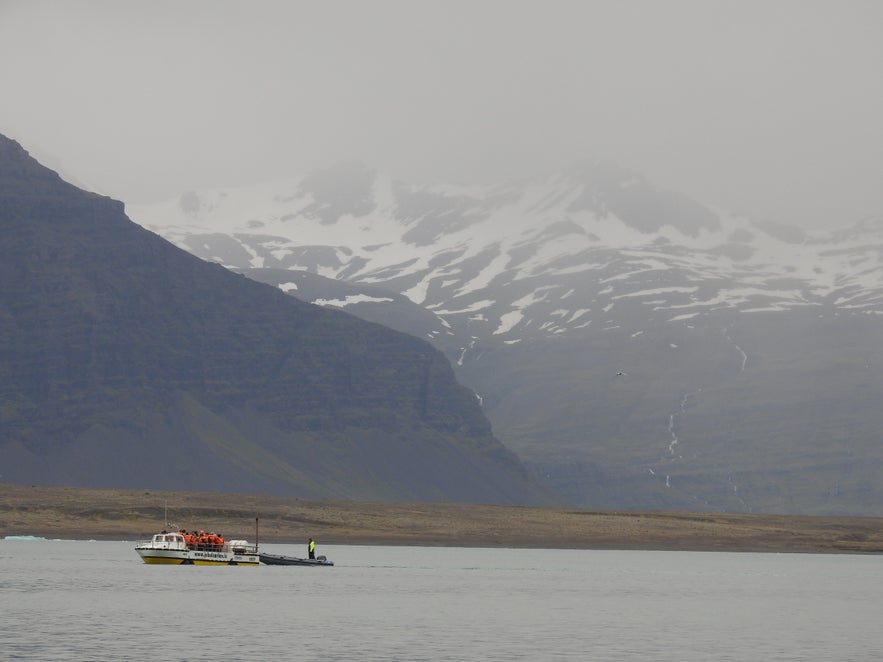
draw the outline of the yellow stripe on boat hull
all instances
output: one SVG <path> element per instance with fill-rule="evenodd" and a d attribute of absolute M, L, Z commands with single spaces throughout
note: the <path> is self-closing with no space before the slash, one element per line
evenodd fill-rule
<path fill-rule="evenodd" d="M 177 565 L 193 565 L 208 566 L 225 565 L 248 566 L 258 566 L 260 562 L 232 561 L 234 562 L 226 561 L 191 560 L 169 557 L 142 557 L 143 561 L 148 564 Z"/>

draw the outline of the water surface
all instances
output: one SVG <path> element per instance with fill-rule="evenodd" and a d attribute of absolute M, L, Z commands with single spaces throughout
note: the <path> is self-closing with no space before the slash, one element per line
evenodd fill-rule
<path fill-rule="evenodd" d="M 0 657 L 12 660 L 323 660 L 665 660 L 689 661 L 730 660 L 872 660 L 883 653 L 880 613 L 883 606 L 883 557 L 839 555 L 482 549 L 321 545 L 316 550 L 336 562 L 333 568 L 156 566 L 142 563 L 131 542 L 0 540 Z M 305 546 L 262 545 L 264 551 L 303 556 Z"/>

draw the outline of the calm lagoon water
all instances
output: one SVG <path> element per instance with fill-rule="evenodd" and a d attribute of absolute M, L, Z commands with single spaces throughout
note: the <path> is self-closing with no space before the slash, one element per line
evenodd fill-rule
<path fill-rule="evenodd" d="M 867 661 L 883 657 L 883 556 L 485 549 L 351 546 L 318 546 L 336 565 L 331 568 L 150 566 L 134 553 L 134 542 L 45 541 L 0 539 L 0 658 L 7 660 L 324 660 L 570 660 L 739 661 L 804 660 Z M 303 546 L 262 545 L 263 551 L 303 555 Z"/>

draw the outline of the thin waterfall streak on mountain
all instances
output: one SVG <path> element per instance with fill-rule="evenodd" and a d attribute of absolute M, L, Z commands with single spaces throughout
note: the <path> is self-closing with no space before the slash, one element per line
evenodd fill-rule
<path fill-rule="evenodd" d="M 741 363 L 739 371 L 740 374 L 744 372 L 747 364 L 748 358 L 747 354 L 732 338 L 729 334 L 729 330 L 725 327 L 722 332 L 726 340 L 731 343 L 736 350 L 741 356 Z"/>
<path fill-rule="evenodd" d="M 469 344 L 461 348 L 461 352 L 459 357 L 457 361 L 457 366 L 463 366 L 465 360 L 466 354 L 469 350 L 474 348 L 477 339 L 474 335 Z"/>
<path fill-rule="evenodd" d="M 738 484 L 734 482 L 732 475 L 728 473 L 728 483 L 732 486 L 734 495 L 737 500 L 741 503 L 744 508 L 746 512 L 750 513 L 754 511 L 745 501 L 740 494 Z"/>
<path fill-rule="evenodd" d="M 679 417 L 683 417 L 686 413 L 687 407 L 691 399 L 695 399 L 701 391 L 701 388 L 684 394 L 680 403 L 679 409 L 669 415 L 669 421 L 667 426 L 667 430 L 671 438 L 667 450 L 667 455 L 660 459 L 663 461 L 667 460 L 672 461 L 683 457 L 683 454 L 676 454 L 677 447 L 680 443 L 680 439 L 676 431 L 676 424 Z M 666 474 L 665 479 L 665 487 L 671 488 L 671 478 L 670 474 Z M 655 475 L 652 471 L 650 472 Z"/>
<path fill-rule="evenodd" d="M 678 443 L 678 438 L 674 430 L 675 414 L 673 413 L 669 415 L 669 422 L 667 428 L 671 438 L 668 448 L 669 455 L 674 456 L 675 452 L 675 447 Z"/>
<path fill-rule="evenodd" d="M 676 447 L 679 443 L 679 439 L 675 429 L 676 417 L 683 416 L 686 412 L 687 405 L 691 397 L 697 396 L 701 389 L 695 391 L 686 393 L 682 398 L 679 410 L 669 415 L 669 421 L 667 429 L 671 438 L 668 448 L 668 452 L 670 456 L 674 456 Z"/>

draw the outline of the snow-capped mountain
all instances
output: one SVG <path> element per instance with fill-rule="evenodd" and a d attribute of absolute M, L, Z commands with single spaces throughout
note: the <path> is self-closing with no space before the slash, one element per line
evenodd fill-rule
<path fill-rule="evenodd" d="M 587 166 L 539 179 L 483 189 L 444 187 L 410 188 L 355 165 L 320 173 L 299 181 L 283 181 L 238 189 L 191 192 L 165 204 L 127 209 L 135 220 L 195 254 L 231 267 L 303 270 L 351 283 L 377 285 L 400 293 L 438 316 L 441 332 L 454 336 L 468 328 L 468 336 L 512 342 L 561 334 L 572 335 L 621 322 L 619 310 L 640 308 L 643 320 L 682 321 L 715 310 L 761 311 L 828 305 L 841 310 L 876 312 L 881 297 L 868 294 L 883 285 L 877 254 L 883 244 L 883 222 L 871 222 L 826 236 L 810 236 L 798 230 L 758 225 L 744 218 L 710 210 L 681 196 L 652 189 L 645 181 L 628 173 L 601 166 Z"/>
<path fill-rule="evenodd" d="M 405 185 L 354 164 L 296 179 L 234 189 L 193 191 L 165 204 L 127 208 L 132 219 L 198 256 L 240 270 L 320 305 L 333 305 L 433 340 L 457 367 L 459 379 L 477 392 L 498 436 L 543 474 L 558 490 L 582 506 L 695 507 L 798 512 L 864 511 L 866 507 L 843 495 L 844 478 L 826 477 L 823 492 L 788 501 L 768 488 L 771 472 L 791 471 L 793 452 L 803 452 L 825 394 L 791 400 L 795 384 L 826 374 L 835 352 L 800 355 L 773 379 L 780 390 L 764 396 L 771 405 L 807 420 L 786 433 L 762 405 L 739 420 L 742 431 L 721 429 L 722 411 L 766 393 L 767 368 L 807 344 L 823 344 L 847 333 L 871 352 L 883 299 L 883 218 L 826 234 L 809 234 L 792 228 L 761 224 L 656 188 L 634 173 L 606 165 L 586 164 L 546 176 L 484 188 Z M 739 454 L 730 449 L 749 424 L 761 420 Z M 852 374 L 837 383 L 839 400 L 862 378 Z M 844 462 L 841 452 L 815 458 L 824 466 Z M 692 425 L 701 439 L 688 442 L 684 432 Z M 873 446 L 850 435 L 850 444 Z"/>

